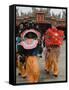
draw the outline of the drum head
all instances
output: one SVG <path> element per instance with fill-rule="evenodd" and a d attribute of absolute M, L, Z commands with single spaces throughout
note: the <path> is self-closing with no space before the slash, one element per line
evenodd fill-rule
<path fill-rule="evenodd" d="M 37 31 L 33 29 L 29 29 L 31 30 L 25 30 L 21 35 L 22 42 L 21 43 L 21 47 L 22 45 L 24 49 L 31 49 L 36 48 L 38 44 L 38 40 L 40 39 L 40 33 Z"/>

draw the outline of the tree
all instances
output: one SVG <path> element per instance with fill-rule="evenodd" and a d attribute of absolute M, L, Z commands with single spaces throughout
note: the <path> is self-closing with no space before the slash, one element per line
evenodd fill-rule
<path fill-rule="evenodd" d="M 62 13 L 62 18 L 65 19 L 66 19 L 66 11 L 63 10 Z"/>
<path fill-rule="evenodd" d="M 52 9 L 48 8 L 47 9 L 46 11 L 48 16 L 51 16 L 50 10 Z"/>
<path fill-rule="evenodd" d="M 58 19 L 62 18 L 61 17 L 61 13 L 60 13 L 55 17 Z"/>
<path fill-rule="evenodd" d="M 52 16 L 55 17 L 55 15 L 53 11 L 52 12 Z"/>
<path fill-rule="evenodd" d="M 36 8 L 34 7 L 32 7 L 32 12 L 35 13 L 36 12 Z"/>
<path fill-rule="evenodd" d="M 24 16 L 24 14 L 21 10 L 21 16 Z"/>
<path fill-rule="evenodd" d="M 18 9 L 16 9 L 16 16 L 19 16 Z"/>

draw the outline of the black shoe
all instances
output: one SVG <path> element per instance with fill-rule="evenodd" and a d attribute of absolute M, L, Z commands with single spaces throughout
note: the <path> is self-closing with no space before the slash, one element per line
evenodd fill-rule
<path fill-rule="evenodd" d="M 49 70 L 48 72 L 45 68 L 46 73 L 49 74 Z"/>
<path fill-rule="evenodd" d="M 22 73 L 18 73 L 19 77 L 21 74 Z"/>
<path fill-rule="evenodd" d="M 58 75 L 54 75 L 54 77 L 58 77 Z"/>
<path fill-rule="evenodd" d="M 42 58 L 42 56 L 39 57 Z"/>

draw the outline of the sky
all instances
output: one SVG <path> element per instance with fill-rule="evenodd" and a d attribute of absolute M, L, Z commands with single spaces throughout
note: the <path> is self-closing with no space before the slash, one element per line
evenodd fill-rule
<path fill-rule="evenodd" d="M 17 7 L 19 6 L 16 7 L 18 10 L 20 16 L 21 11 L 25 13 L 32 12 L 32 8 L 30 7 Z M 65 11 L 65 9 L 51 9 L 50 12 L 52 16 L 52 11 L 53 13 L 59 15 L 57 14 L 61 13 L 61 18 L 62 16 L 62 11 Z M 39 9 L 41 8 L 36 8 Z M 44 8 L 43 7 L 43 9 L 44 9 Z M 46 9 L 46 8 L 45 7 L 45 9 Z"/>

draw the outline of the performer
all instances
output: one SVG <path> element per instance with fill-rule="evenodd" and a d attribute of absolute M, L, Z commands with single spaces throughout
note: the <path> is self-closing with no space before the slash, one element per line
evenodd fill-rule
<path fill-rule="evenodd" d="M 62 30 L 58 30 L 55 28 L 49 28 L 46 32 L 44 36 L 45 43 L 46 47 L 45 60 L 45 69 L 47 72 L 48 73 L 52 70 L 54 76 L 58 76 L 59 70 L 58 65 L 58 61 L 60 53 L 60 47 L 63 43 L 64 33 Z"/>
<path fill-rule="evenodd" d="M 40 37 L 40 33 L 37 31 L 33 29 L 28 29 L 30 30 L 25 30 L 21 35 L 21 40 L 20 45 L 22 46 L 23 50 L 22 54 L 24 54 L 25 58 L 25 68 L 26 66 L 25 71 L 27 75 L 26 75 L 28 80 L 30 83 L 34 83 L 38 82 L 40 75 L 40 71 L 38 63 L 38 59 L 37 54 L 38 53 L 37 48 L 39 43 Z"/>

